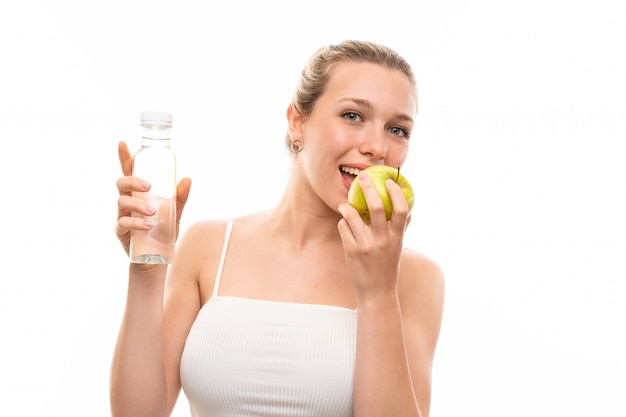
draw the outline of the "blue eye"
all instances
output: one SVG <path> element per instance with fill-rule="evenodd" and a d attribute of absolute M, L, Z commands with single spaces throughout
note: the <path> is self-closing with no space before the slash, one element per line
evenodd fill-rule
<path fill-rule="evenodd" d="M 402 127 L 396 126 L 389 128 L 389 132 L 393 134 L 394 135 L 402 137 L 407 137 L 407 139 L 410 135 L 409 131 L 406 129 Z"/>
<path fill-rule="evenodd" d="M 343 117 L 349 121 L 354 122 L 358 121 L 363 118 L 362 117 L 358 112 L 352 111 L 347 111 L 343 113 L 342 116 Z"/>

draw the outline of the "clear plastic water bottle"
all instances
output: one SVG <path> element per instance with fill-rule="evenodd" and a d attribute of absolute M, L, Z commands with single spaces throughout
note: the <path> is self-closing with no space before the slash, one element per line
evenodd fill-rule
<path fill-rule="evenodd" d="M 135 217 L 143 217 L 152 222 L 153 226 L 150 230 L 144 231 L 133 230 L 131 235 L 130 258 L 132 263 L 155 264 L 167 264 L 172 262 L 174 258 L 176 235 L 176 157 L 170 146 L 170 140 L 172 124 L 172 114 L 164 112 L 142 112 L 141 117 L 141 147 L 133 157 L 133 175 L 150 183 L 152 188 L 147 192 L 135 192 L 134 196 L 145 201 L 157 211 L 150 217 L 134 214 Z"/>

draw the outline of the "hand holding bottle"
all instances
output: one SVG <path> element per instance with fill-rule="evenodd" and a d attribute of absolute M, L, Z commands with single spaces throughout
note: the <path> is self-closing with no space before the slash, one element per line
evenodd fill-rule
<path fill-rule="evenodd" d="M 148 218 L 153 215 L 156 208 L 152 207 L 143 200 L 135 197 L 133 197 L 133 193 L 140 193 L 150 191 L 150 184 L 143 179 L 132 175 L 133 171 L 133 157 L 125 142 L 120 142 L 118 149 L 119 158 L 122 170 L 123 176 L 117 180 L 117 187 L 119 192 L 117 222 L 115 228 L 116 235 L 120 241 L 125 252 L 130 255 L 131 230 L 149 231 L 153 226 Z M 176 235 L 178 235 L 178 228 L 184 207 L 187 201 L 192 181 L 188 178 L 184 178 L 176 185 Z M 133 213 L 141 215 L 133 217 Z"/>

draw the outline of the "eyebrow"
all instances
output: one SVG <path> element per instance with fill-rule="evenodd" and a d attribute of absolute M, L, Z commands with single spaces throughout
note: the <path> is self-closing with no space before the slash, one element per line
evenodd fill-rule
<path fill-rule="evenodd" d="M 360 105 L 369 109 L 373 111 L 374 107 L 369 101 L 363 99 L 353 98 L 346 98 L 339 101 L 350 101 L 358 105 Z"/>
<path fill-rule="evenodd" d="M 349 101 L 361 106 L 365 107 L 370 110 L 374 110 L 374 107 L 372 103 L 368 101 L 363 99 L 347 97 L 348 98 L 341 99 L 340 102 Z M 413 118 L 403 113 L 398 113 L 394 116 L 402 121 L 405 121 L 414 122 Z"/>

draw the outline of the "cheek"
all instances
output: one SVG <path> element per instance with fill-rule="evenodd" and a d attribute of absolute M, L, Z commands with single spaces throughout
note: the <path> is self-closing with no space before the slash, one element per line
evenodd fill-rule
<path fill-rule="evenodd" d="M 334 153 L 346 146 L 349 139 L 340 128 L 335 128 L 328 123 L 321 128 L 316 130 L 315 135 L 316 136 L 309 138 L 315 142 L 315 147 L 325 154 Z"/>
<path fill-rule="evenodd" d="M 334 122 L 334 120 L 328 120 L 319 123 L 317 131 L 320 138 L 324 138 L 328 141 L 336 141 L 342 134 L 343 129 L 341 125 Z"/>
<path fill-rule="evenodd" d="M 408 155 L 409 148 L 408 143 L 394 143 L 393 145 L 389 145 L 386 159 L 385 164 L 390 166 L 397 167 L 402 166 L 406 160 Z"/>

